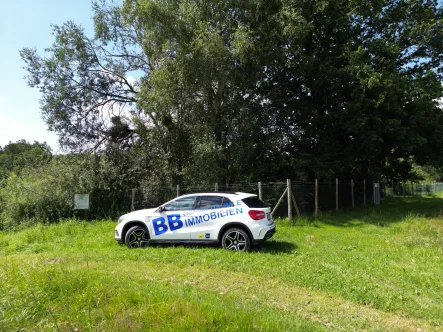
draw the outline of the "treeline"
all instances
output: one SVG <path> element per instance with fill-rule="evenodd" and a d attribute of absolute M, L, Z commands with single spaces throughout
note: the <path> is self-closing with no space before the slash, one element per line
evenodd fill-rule
<path fill-rule="evenodd" d="M 115 217 L 122 213 L 126 213 L 131 202 L 131 189 L 157 186 L 153 189 L 169 185 L 166 180 L 164 184 L 155 184 L 150 180 L 151 172 L 143 161 L 143 155 L 134 150 L 122 151 L 118 149 L 104 153 L 83 153 L 60 155 L 53 155 L 49 146 L 35 142 L 31 144 L 23 140 L 15 143 L 10 143 L 3 148 L 0 145 L 0 229 L 11 229 L 37 223 L 46 223 L 56 222 L 63 218 L 78 217 L 84 219 Z M 443 174 L 431 167 L 425 168 L 414 166 L 414 178 L 430 182 L 443 181 Z M 90 193 L 91 203 L 89 211 L 74 212 L 74 197 L 76 193 Z M 154 201 L 158 198 L 153 196 Z"/>
<path fill-rule="evenodd" d="M 74 153 L 62 155 L 53 155 L 49 146 L 35 142 L 31 144 L 24 141 L 14 143 L 10 143 L 0 150 L 0 229 L 9 229 L 24 224 L 30 224 L 40 222 L 55 222 L 62 218 L 72 217 L 77 215 L 82 218 L 95 218 L 114 217 L 128 210 L 122 210 L 123 202 L 130 200 L 131 189 L 147 186 L 148 170 L 140 160 L 139 155 L 134 151 L 125 151 L 115 150 L 114 154 L 108 153 L 95 154 L 89 153 Z M 93 201 L 89 210 L 79 214 L 73 210 L 75 193 L 89 193 Z"/>

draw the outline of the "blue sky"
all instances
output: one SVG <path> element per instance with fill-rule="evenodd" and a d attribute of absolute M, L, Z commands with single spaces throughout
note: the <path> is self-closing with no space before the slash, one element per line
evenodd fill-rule
<path fill-rule="evenodd" d="M 35 140 L 41 142 L 46 142 L 52 146 L 54 151 L 58 151 L 57 136 L 47 131 L 46 125 L 42 119 L 39 104 L 40 92 L 36 89 L 28 86 L 24 77 L 27 73 L 21 68 L 25 65 L 19 54 L 19 50 L 24 47 L 36 47 L 41 55 L 44 49 L 52 45 L 53 39 L 51 32 L 51 24 L 61 24 L 66 21 L 71 20 L 83 26 L 89 36 L 93 35 L 93 26 L 91 4 L 91 0 L 0 0 L 0 11 L 2 15 L 0 22 L 0 146 L 5 146 L 10 141 L 14 142 L 20 139 L 25 139 L 31 143 Z"/>

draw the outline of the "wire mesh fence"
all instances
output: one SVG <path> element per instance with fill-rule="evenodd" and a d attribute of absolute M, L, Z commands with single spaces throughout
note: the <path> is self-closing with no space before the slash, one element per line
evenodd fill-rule
<path fill-rule="evenodd" d="M 273 210 L 273 216 L 278 217 L 287 217 L 290 210 L 294 209 L 294 203 L 287 194 L 288 182 L 271 182 L 269 183 L 251 183 L 233 184 L 228 186 L 224 186 L 216 184 L 211 185 L 157 188 L 149 188 L 133 189 L 131 192 L 131 210 L 136 210 L 158 206 L 178 196 L 186 194 L 208 192 L 244 192 L 259 195 L 263 201 L 269 204 Z M 290 188 L 297 207 L 301 215 L 309 215 L 321 211 L 325 211 L 365 204 L 372 201 L 373 184 L 366 185 L 365 182 L 354 182 L 324 181 L 316 184 L 315 182 L 290 182 Z M 318 208 L 316 211 L 316 201 Z"/>
<path fill-rule="evenodd" d="M 290 182 L 290 188 L 286 182 L 250 183 L 241 183 L 224 186 L 216 184 L 197 186 L 167 187 L 149 187 L 133 189 L 128 191 L 97 189 L 90 193 L 91 204 L 88 210 L 80 212 L 83 217 L 97 218 L 107 216 L 117 216 L 130 211 L 156 207 L 179 196 L 186 194 L 208 192 L 244 192 L 259 195 L 261 199 L 271 206 L 274 217 L 288 217 L 291 211 L 292 216 L 297 216 L 295 206 L 301 215 L 314 215 L 321 211 L 328 211 L 368 204 L 374 202 L 374 183 L 370 181 L 340 181 L 336 179 L 329 181 L 313 182 Z M 386 183 L 380 185 L 380 193 L 382 198 L 388 196 L 430 196 L 443 192 L 443 183 Z M 288 187 L 293 196 L 293 201 L 288 194 Z"/>
<path fill-rule="evenodd" d="M 411 183 L 394 183 L 384 184 L 382 187 L 382 194 L 385 196 L 431 196 L 443 192 L 443 183 L 415 183 L 409 182 Z"/>

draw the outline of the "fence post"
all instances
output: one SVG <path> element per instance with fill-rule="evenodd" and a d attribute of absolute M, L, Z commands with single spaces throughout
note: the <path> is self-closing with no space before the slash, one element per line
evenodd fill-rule
<path fill-rule="evenodd" d="M 262 200 L 262 183 L 260 182 L 258 182 L 258 189 L 259 195 L 259 199 Z"/>
<path fill-rule="evenodd" d="M 354 183 L 352 178 L 351 181 L 351 190 L 352 204 L 353 209 L 355 205 L 354 204 Z"/>
<path fill-rule="evenodd" d="M 219 191 L 218 190 L 218 183 L 215 183 L 215 192 Z"/>
<path fill-rule="evenodd" d="M 318 216 L 318 179 L 315 179 L 315 218 L 319 217 Z"/>
<path fill-rule="evenodd" d="M 296 212 L 298 218 L 302 217 L 301 216 L 297 203 L 295 199 L 295 197 L 291 186 L 291 194 L 292 202 L 294 205 Z"/>
<path fill-rule="evenodd" d="M 132 189 L 131 205 L 131 211 L 134 211 L 135 209 L 135 195 L 136 189 Z"/>
<path fill-rule="evenodd" d="M 366 207 L 366 181 L 364 178 L 363 182 L 364 192 L 364 204 Z"/>
<path fill-rule="evenodd" d="M 272 217 L 273 216 L 275 211 L 276 211 L 280 204 L 283 199 L 287 193 L 288 188 L 286 186 L 286 188 L 284 192 L 278 201 L 271 213 Z"/>
<path fill-rule="evenodd" d="M 337 212 L 339 208 L 339 196 L 338 198 L 339 193 L 338 182 L 338 178 L 336 178 L 336 190 L 335 194 L 336 198 L 336 208 Z"/>
<path fill-rule="evenodd" d="M 177 186 L 176 191 L 177 189 L 176 194 L 178 198 L 180 195 L 180 187 L 178 183 Z"/>
<path fill-rule="evenodd" d="M 292 220 L 292 204 L 291 195 L 292 197 L 291 180 L 289 179 L 287 179 L 287 192 L 288 210 L 288 218 L 290 223 Z"/>

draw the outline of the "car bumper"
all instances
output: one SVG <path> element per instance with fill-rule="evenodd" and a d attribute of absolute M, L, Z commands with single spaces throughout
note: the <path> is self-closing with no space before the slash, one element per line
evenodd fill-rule
<path fill-rule="evenodd" d="M 276 232 L 276 226 L 274 223 L 272 226 L 262 229 L 259 234 L 259 237 L 253 239 L 253 244 L 259 244 L 264 242 L 272 237 Z"/>
<path fill-rule="evenodd" d="M 115 240 L 120 241 L 118 242 L 123 242 L 123 240 L 121 236 L 123 229 L 124 228 L 119 226 L 121 225 L 118 225 L 115 229 L 115 237 L 114 235 Z"/>

